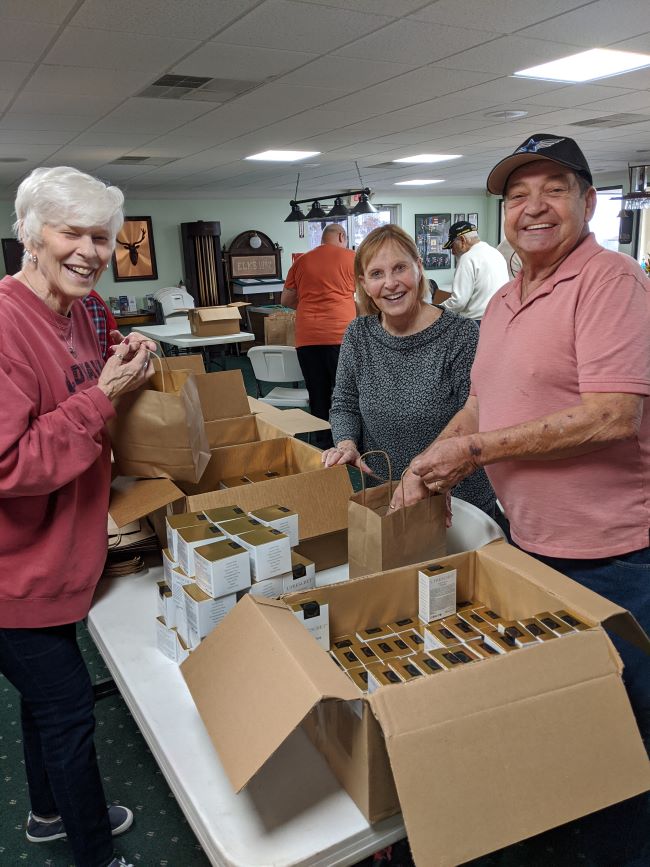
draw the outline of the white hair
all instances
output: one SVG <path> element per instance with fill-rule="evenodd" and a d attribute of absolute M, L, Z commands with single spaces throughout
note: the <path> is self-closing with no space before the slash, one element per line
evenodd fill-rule
<path fill-rule="evenodd" d="M 476 231 L 471 231 L 463 234 L 462 237 L 466 238 L 467 240 L 471 242 L 480 240 L 479 233 Z"/>
<path fill-rule="evenodd" d="M 56 226 L 67 225 L 80 228 L 95 226 L 106 227 L 113 245 L 124 220 L 123 207 L 124 197 L 120 189 L 106 184 L 98 179 L 71 167 L 61 166 L 52 168 L 42 167 L 33 170 L 19 185 L 15 202 L 16 221 L 13 227 L 16 236 L 25 246 L 27 250 L 32 246 L 38 247 L 42 242 L 42 225 Z"/>

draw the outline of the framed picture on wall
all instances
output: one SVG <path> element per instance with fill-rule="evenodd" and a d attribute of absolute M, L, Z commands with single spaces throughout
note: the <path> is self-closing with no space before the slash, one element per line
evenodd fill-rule
<path fill-rule="evenodd" d="M 447 239 L 451 221 L 451 213 L 444 213 L 440 214 L 415 214 L 415 241 L 425 270 L 432 270 L 447 269 L 451 267 L 451 256 L 449 251 L 444 250 L 443 246 Z"/>
<path fill-rule="evenodd" d="M 112 261 L 114 281 L 119 282 L 147 280 L 154 280 L 158 278 L 151 217 L 126 217 L 124 223 L 117 236 L 115 250 Z"/>
<path fill-rule="evenodd" d="M 478 228 L 478 213 L 468 213 L 467 216 L 467 221 L 471 223 L 477 230 Z"/>
<path fill-rule="evenodd" d="M 453 216 L 453 223 L 466 220 L 466 216 L 465 213 L 455 213 Z"/>

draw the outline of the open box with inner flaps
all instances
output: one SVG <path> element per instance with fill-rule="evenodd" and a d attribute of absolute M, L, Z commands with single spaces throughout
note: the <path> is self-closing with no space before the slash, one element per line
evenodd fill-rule
<path fill-rule="evenodd" d="M 245 597 L 183 665 L 182 672 L 233 786 L 239 791 L 301 722 L 368 821 L 376 821 L 402 809 L 416 864 L 458 864 L 644 791 L 650 784 L 648 761 L 621 677 L 621 661 L 600 624 L 604 623 L 647 649 L 648 639 L 629 613 L 501 541 L 476 551 L 441 558 L 458 570 L 458 596 L 479 598 L 511 620 L 541 611 L 570 609 L 594 627 L 438 675 L 380 689 L 365 696 L 311 637 L 286 606 L 314 597 L 314 590 L 291 595 L 279 601 Z M 417 565 L 318 589 L 318 599 L 329 604 L 331 636 L 348 634 L 374 623 L 387 623 L 417 612 Z M 269 661 L 263 678 L 259 677 L 259 658 Z"/>

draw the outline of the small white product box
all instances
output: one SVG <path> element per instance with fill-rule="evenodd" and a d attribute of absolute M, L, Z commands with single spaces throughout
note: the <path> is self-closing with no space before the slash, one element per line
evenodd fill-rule
<path fill-rule="evenodd" d="M 291 548 L 295 547 L 299 542 L 299 514 L 285 506 L 275 505 L 249 512 L 250 516 L 267 526 L 275 528 L 289 537 Z"/>
<path fill-rule="evenodd" d="M 223 541 L 225 537 L 221 530 L 215 524 L 205 523 L 199 526 L 193 526 L 179 529 L 177 533 L 178 561 L 187 576 L 193 577 L 195 573 L 194 564 L 194 549 L 218 541 Z"/>
<path fill-rule="evenodd" d="M 246 517 L 246 512 L 241 508 L 237 506 L 222 506 L 204 510 L 204 514 L 211 523 L 218 524 L 224 521 L 236 519 L 242 517 Z"/>
<path fill-rule="evenodd" d="M 237 538 L 242 534 L 263 527 L 261 522 L 247 515 L 233 519 L 231 518 L 217 523 L 217 525 L 223 533 L 231 538 Z"/>
<path fill-rule="evenodd" d="M 198 645 L 198 636 L 192 634 L 187 622 L 187 618 L 185 600 L 185 595 L 183 591 L 183 587 L 188 584 L 195 584 L 194 579 L 187 576 L 179 565 L 172 570 L 171 579 L 171 585 L 172 595 L 175 606 L 175 626 L 186 645 L 191 649 Z"/>
<path fill-rule="evenodd" d="M 168 515 L 166 518 L 166 530 L 168 547 L 171 552 L 172 559 L 178 562 L 177 539 L 177 530 L 184 527 L 194 526 L 209 522 L 203 512 L 190 512 L 174 515 Z"/>
<path fill-rule="evenodd" d="M 300 590 L 311 589 L 315 588 L 315 567 L 314 562 L 303 557 L 292 550 L 291 555 L 292 567 L 291 572 L 269 579 L 252 583 L 250 592 L 254 595 L 260 595 L 269 598 L 277 598 L 283 594 Z"/>
<path fill-rule="evenodd" d="M 291 572 L 291 550 L 288 536 L 273 528 L 262 526 L 256 529 L 237 536 L 237 540 L 248 549 L 250 556 L 252 582 L 261 581 Z"/>
<path fill-rule="evenodd" d="M 156 639 L 158 649 L 169 659 L 178 664 L 182 663 L 189 655 L 189 650 L 185 643 L 175 628 L 168 627 L 161 615 L 156 620 Z"/>
<path fill-rule="evenodd" d="M 236 604 L 237 598 L 235 593 L 230 594 L 216 598 L 210 596 L 194 583 L 184 586 L 185 600 L 188 624 L 190 631 L 196 634 L 200 641 L 207 636 Z"/>
<path fill-rule="evenodd" d="M 250 570 L 250 558 L 248 550 L 237 541 L 233 539 L 223 539 L 225 540 L 199 547 L 194 550 L 195 577 L 196 583 L 204 592 L 215 598 L 249 588 L 251 583 Z"/>
<path fill-rule="evenodd" d="M 330 647 L 329 622 L 329 607 L 327 603 L 320 602 L 317 598 L 313 598 L 304 602 L 292 605 L 291 608 L 294 614 L 303 624 L 324 650 L 329 651 Z"/>
<path fill-rule="evenodd" d="M 419 589 L 419 618 L 426 623 L 455 614 L 456 610 L 456 586 L 457 570 L 442 564 L 430 564 L 418 571 Z"/>
<path fill-rule="evenodd" d="M 164 577 L 165 582 L 171 589 L 171 571 L 178 565 L 178 561 L 174 558 L 170 549 L 165 547 L 162 551 L 162 557 Z"/>
<path fill-rule="evenodd" d="M 175 627 L 176 623 L 175 608 L 176 608 L 171 589 L 165 581 L 157 581 L 158 597 L 158 615 L 164 618 L 165 623 L 169 627 Z"/>

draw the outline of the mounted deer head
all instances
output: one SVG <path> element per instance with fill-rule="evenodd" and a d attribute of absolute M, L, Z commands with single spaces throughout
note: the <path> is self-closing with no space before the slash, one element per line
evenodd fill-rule
<path fill-rule="evenodd" d="M 135 242 L 128 242 L 123 240 L 118 237 L 116 239 L 116 243 L 129 251 L 129 258 L 133 266 L 137 265 L 139 256 L 138 249 L 144 241 L 146 237 L 146 229 L 142 227 L 141 230 L 141 237 Z"/>

